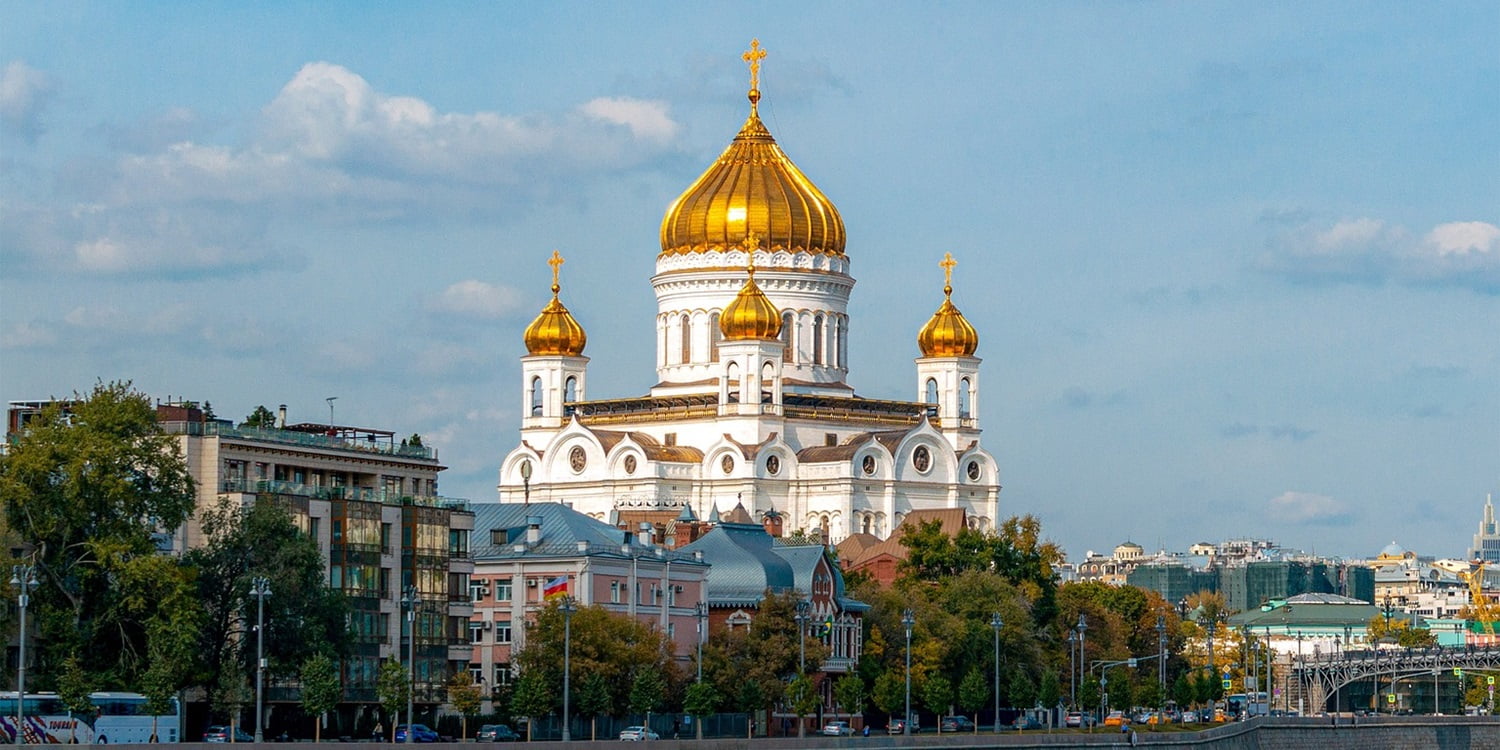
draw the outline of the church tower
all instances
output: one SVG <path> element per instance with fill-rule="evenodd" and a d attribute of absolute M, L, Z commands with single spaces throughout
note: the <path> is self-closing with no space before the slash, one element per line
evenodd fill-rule
<path fill-rule="evenodd" d="M 586 344 L 586 332 L 560 300 L 559 270 L 564 261 L 559 252 L 555 251 L 547 263 L 552 267 L 552 298 L 525 331 L 523 339 L 529 355 L 522 358 L 522 429 L 557 428 L 566 420 L 565 403 L 584 400 L 588 358 L 581 355 Z"/>
<path fill-rule="evenodd" d="M 980 430 L 978 415 L 980 358 L 973 356 L 978 346 L 978 333 L 952 302 L 952 270 L 957 264 L 949 252 L 940 264 L 945 274 L 944 301 L 918 334 L 917 341 L 922 356 L 916 359 L 918 386 L 917 400 L 929 405 L 930 416 L 935 416 L 941 431 L 955 450 L 962 451 L 978 440 Z"/>

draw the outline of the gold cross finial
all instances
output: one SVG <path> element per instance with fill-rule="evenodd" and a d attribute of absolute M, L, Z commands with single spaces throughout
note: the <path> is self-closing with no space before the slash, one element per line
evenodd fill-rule
<path fill-rule="evenodd" d="M 742 58 L 750 67 L 750 97 L 752 105 L 756 104 L 760 96 L 758 85 L 761 60 L 765 58 L 767 53 L 764 49 L 760 48 L 758 38 L 752 39 L 751 48 L 742 54 Z"/>
<path fill-rule="evenodd" d="M 555 250 L 547 263 L 551 266 L 553 278 L 552 287 L 552 291 L 555 295 L 560 291 L 559 278 L 559 274 L 560 268 L 565 262 L 559 251 Z"/>
<path fill-rule="evenodd" d="M 760 237 L 752 231 L 747 233 L 746 237 L 741 243 L 747 253 L 747 271 L 752 277 L 755 269 L 754 264 L 754 255 L 760 244 Z"/>
<path fill-rule="evenodd" d="M 951 284 L 952 270 L 957 264 L 950 253 L 945 253 L 944 259 L 938 264 L 944 269 L 945 275 L 945 288 L 944 286 L 945 295 L 951 295 L 952 288 Z"/>

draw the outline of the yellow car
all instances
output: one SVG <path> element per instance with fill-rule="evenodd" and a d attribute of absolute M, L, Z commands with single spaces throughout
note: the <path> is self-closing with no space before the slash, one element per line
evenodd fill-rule
<path fill-rule="evenodd" d="M 1124 726 L 1130 723 L 1128 717 L 1121 711 L 1111 711 L 1106 717 L 1103 723 L 1104 726 Z"/>

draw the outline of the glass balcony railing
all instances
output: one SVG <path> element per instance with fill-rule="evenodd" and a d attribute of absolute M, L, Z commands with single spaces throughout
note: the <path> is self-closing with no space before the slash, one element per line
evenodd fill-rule
<path fill-rule="evenodd" d="M 305 447 L 312 447 L 373 453 L 409 458 L 437 460 L 437 449 L 425 446 L 350 439 L 343 437 L 291 430 L 239 427 L 223 422 L 165 422 L 160 425 L 165 433 L 199 436 L 214 435 Z"/>
<path fill-rule="evenodd" d="M 341 499 L 380 503 L 390 505 L 412 505 L 441 508 L 452 510 L 467 510 L 470 501 L 464 498 L 413 495 L 390 492 L 383 489 L 354 487 L 333 487 L 284 481 L 228 478 L 221 481 L 219 491 L 223 493 L 237 492 L 258 494 L 267 493 L 319 499 Z M 435 554 L 448 555 L 446 549 Z"/>

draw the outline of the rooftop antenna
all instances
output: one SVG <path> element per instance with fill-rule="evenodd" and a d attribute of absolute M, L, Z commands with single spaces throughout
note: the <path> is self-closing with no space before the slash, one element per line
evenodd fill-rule
<path fill-rule="evenodd" d="M 333 435 L 334 429 L 334 401 L 339 397 L 335 396 L 330 397 L 326 397 L 325 400 L 328 404 L 330 413 L 329 428 L 329 433 Z"/>

